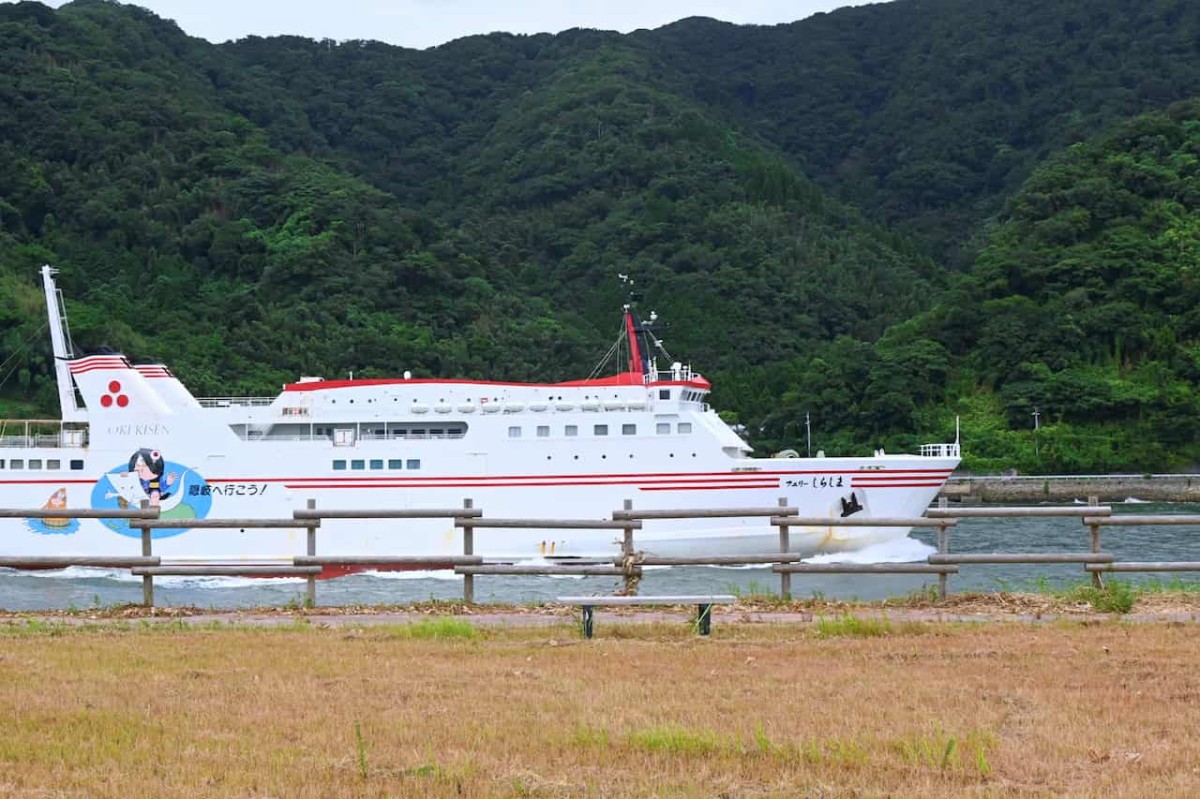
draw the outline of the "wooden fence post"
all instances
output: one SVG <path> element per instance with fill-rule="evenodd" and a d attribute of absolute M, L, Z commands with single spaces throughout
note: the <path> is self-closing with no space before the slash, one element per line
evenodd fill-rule
<path fill-rule="evenodd" d="M 153 608 L 154 602 L 153 575 L 145 574 L 142 579 L 143 583 L 143 605 L 148 608 Z M 143 557 L 152 557 L 152 528 L 148 526 L 141 528 L 141 553 Z M 140 507 L 143 511 L 149 508 L 149 500 L 141 500 Z"/>
<path fill-rule="evenodd" d="M 789 600 L 792 598 L 791 591 L 791 574 L 787 572 L 780 572 L 780 594 L 782 599 Z M 790 547 L 789 536 L 789 528 L 785 523 L 778 526 L 779 532 L 780 553 L 786 556 L 789 552 Z M 779 497 L 778 501 L 779 507 L 786 508 L 788 501 L 786 497 Z"/>
<path fill-rule="evenodd" d="M 1101 550 L 1100 525 L 1096 524 L 1090 524 L 1091 553 L 1099 553 Z M 1104 587 L 1103 577 L 1101 571 L 1092 571 L 1092 582 L 1094 587 L 1100 589 Z M 1088 506 L 1098 506 L 1099 502 L 1098 496 L 1094 495 L 1089 495 L 1088 500 Z"/>
<path fill-rule="evenodd" d="M 473 537 L 474 528 L 470 517 L 464 517 L 462 526 L 463 532 L 463 555 L 470 556 L 474 554 Z M 474 576 L 470 574 L 463 574 L 463 590 L 464 602 L 468 604 L 474 603 Z M 473 505 L 473 499 L 467 498 L 463 500 L 463 509 L 471 509 Z"/>
<path fill-rule="evenodd" d="M 622 553 L 622 564 L 625 595 L 637 595 L 637 581 L 634 576 L 634 558 L 633 539 L 634 529 L 628 518 L 625 519 L 627 523 L 623 530 Z M 631 511 L 633 507 L 632 499 L 625 499 L 623 505 L 624 511 Z"/>
<path fill-rule="evenodd" d="M 950 534 L 948 525 L 943 524 L 938 529 L 938 553 L 944 555 L 948 553 L 949 539 Z M 947 597 L 947 589 L 948 576 L 944 571 L 938 574 L 938 601 L 943 602 Z M 940 509 L 946 509 L 948 506 L 948 498 L 940 496 L 938 505 Z"/>
<path fill-rule="evenodd" d="M 306 536 L 306 554 L 311 557 L 316 556 L 316 525 L 315 520 L 309 518 Z M 316 575 L 309 575 L 306 579 L 306 607 L 312 609 L 316 604 Z M 311 511 L 316 509 L 316 501 L 313 497 L 307 500 L 307 509 Z"/>

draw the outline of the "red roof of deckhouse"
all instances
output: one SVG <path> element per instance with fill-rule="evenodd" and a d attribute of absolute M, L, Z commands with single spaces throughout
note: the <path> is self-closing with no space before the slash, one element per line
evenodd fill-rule
<path fill-rule="evenodd" d="M 625 372 L 608 377 L 552 383 L 535 383 L 484 381 L 461 379 L 397 378 L 348 380 L 315 380 L 286 384 L 283 391 L 311 391 L 346 388 L 391 385 L 464 385 L 532 387 L 590 387 L 601 388 L 619 386 L 647 386 L 642 375 L 634 372 Z M 690 380 L 668 381 L 654 381 L 648 385 L 661 386 L 679 385 L 706 391 L 712 387 L 709 381 L 698 375 L 693 375 Z"/>

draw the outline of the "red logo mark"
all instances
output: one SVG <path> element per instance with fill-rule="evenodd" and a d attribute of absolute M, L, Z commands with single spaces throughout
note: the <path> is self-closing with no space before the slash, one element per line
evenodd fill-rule
<path fill-rule="evenodd" d="M 115 401 L 116 405 L 121 408 L 127 407 L 129 403 L 129 397 L 121 392 L 121 382 L 114 380 L 108 384 L 108 389 L 109 393 L 104 395 L 100 399 L 100 403 L 102 407 L 107 408 L 111 407 Z"/>

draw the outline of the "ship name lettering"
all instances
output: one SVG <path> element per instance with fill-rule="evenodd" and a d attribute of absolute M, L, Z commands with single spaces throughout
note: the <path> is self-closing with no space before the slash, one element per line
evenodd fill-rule
<path fill-rule="evenodd" d="M 804 487 L 809 487 L 815 490 L 825 488 L 840 488 L 844 486 L 844 475 L 836 475 L 832 476 L 824 476 L 814 477 L 810 480 L 804 479 L 788 479 L 784 480 L 784 485 L 791 488 Z"/>
<path fill-rule="evenodd" d="M 136 436 L 147 436 L 170 435 L 169 427 L 163 424 L 154 423 L 156 424 L 135 424 L 115 425 L 108 427 L 108 434 L 113 435 Z"/>

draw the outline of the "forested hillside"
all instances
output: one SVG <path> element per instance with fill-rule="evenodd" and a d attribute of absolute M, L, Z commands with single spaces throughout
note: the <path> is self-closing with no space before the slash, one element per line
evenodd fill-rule
<path fill-rule="evenodd" d="M 1200 252 L 1200 111 L 1190 97 L 1200 92 L 1200 10 L 1188 3 L 1111 0 L 898 0 L 765 29 L 694 19 L 631 35 L 577 30 L 558 35 L 473 37 L 421 52 L 375 43 L 252 38 L 215 47 L 136 7 L 84 0 L 53 10 L 32 2 L 0 6 L 0 411 L 53 415 L 55 402 L 36 268 L 45 261 L 60 268 L 76 343 L 167 362 L 199 394 L 267 393 L 300 374 L 398 374 L 553 380 L 585 376 L 617 335 L 624 272 L 665 320 L 667 348 L 715 380 L 714 404 L 739 418 L 757 448 L 804 447 L 804 414 L 812 414 L 814 444 L 834 452 L 952 436 L 954 415 L 963 415 L 966 448 L 975 467 L 1062 470 L 1183 468 L 1199 458 L 1197 256 Z"/>

